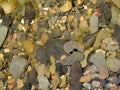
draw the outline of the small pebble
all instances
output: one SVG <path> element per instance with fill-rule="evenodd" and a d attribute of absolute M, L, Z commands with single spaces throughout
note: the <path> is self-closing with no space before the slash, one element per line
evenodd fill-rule
<path fill-rule="evenodd" d="M 87 90 L 91 90 L 91 84 L 89 83 L 83 83 L 83 85 Z"/>
<path fill-rule="evenodd" d="M 111 55 L 112 56 L 108 56 L 107 59 L 107 65 L 109 69 L 113 72 L 118 72 L 120 69 L 120 60 Z"/>
<path fill-rule="evenodd" d="M 92 86 L 95 87 L 100 87 L 100 82 L 99 81 L 95 81 L 95 79 L 92 83 Z"/>
<path fill-rule="evenodd" d="M 21 58 L 17 56 L 13 56 L 12 61 L 9 67 L 10 69 L 10 71 L 14 78 L 16 78 L 20 76 L 22 74 L 23 74 L 27 67 L 28 63 L 26 59 L 25 58 Z"/>
<path fill-rule="evenodd" d="M 21 79 L 17 79 L 17 86 L 18 88 L 22 88 L 24 85 L 22 80 Z"/>
<path fill-rule="evenodd" d="M 106 60 L 104 55 L 101 53 L 97 53 L 93 54 L 90 58 L 90 62 L 91 62 L 96 65 L 97 68 L 99 69 L 103 68 L 101 67 L 106 64 Z"/>
<path fill-rule="evenodd" d="M 92 15 L 90 18 L 90 34 L 93 34 L 97 32 L 98 30 L 98 16 Z"/>
<path fill-rule="evenodd" d="M 91 81 L 92 77 L 92 75 L 91 74 L 87 74 L 89 75 L 81 76 L 80 81 L 81 82 L 86 82 L 86 83 L 90 81 Z"/>
<path fill-rule="evenodd" d="M 61 82 L 59 86 L 60 87 L 64 88 L 65 86 L 66 88 L 66 75 L 63 75 L 59 78 L 61 78 Z"/>

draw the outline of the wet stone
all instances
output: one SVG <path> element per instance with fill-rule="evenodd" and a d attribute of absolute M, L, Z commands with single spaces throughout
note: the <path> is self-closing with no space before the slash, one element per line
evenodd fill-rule
<path fill-rule="evenodd" d="M 70 84 L 70 90 L 82 90 L 82 86 L 80 82 L 79 81 L 79 80 L 82 75 L 82 69 L 81 65 L 79 61 L 77 61 L 73 63 L 70 70 L 71 83 Z"/>
<path fill-rule="evenodd" d="M 92 15 L 90 18 L 90 34 L 93 34 L 97 32 L 98 30 L 98 16 Z"/>
<path fill-rule="evenodd" d="M 8 30 L 9 29 L 5 26 L 0 26 L 0 47 L 1 47 L 6 37 Z"/>
<path fill-rule="evenodd" d="M 27 67 L 28 63 L 26 59 L 25 58 L 21 58 L 17 56 L 13 56 L 12 61 L 9 68 L 10 68 L 10 71 L 14 78 L 16 78 L 23 74 L 25 70 Z"/>
<path fill-rule="evenodd" d="M 118 72 L 120 69 L 120 60 L 111 55 L 112 56 L 107 57 L 107 65 L 109 69 L 113 72 Z"/>
<path fill-rule="evenodd" d="M 102 20 L 103 20 L 105 24 L 109 24 L 112 16 L 111 13 L 111 7 L 109 2 L 106 2 L 100 6 L 100 11 L 102 15 Z"/>
<path fill-rule="evenodd" d="M 84 57 L 84 54 L 79 52 L 74 52 L 74 53 L 67 57 L 62 60 L 61 63 L 64 65 L 72 65 L 74 62 L 79 61 L 83 61 Z"/>
<path fill-rule="evenodd" d="M 81 44 L 75 41 L 69 41 L 65 43 L 63 47 L 65 52 L 69 54 L 72 54 L 74 52 L 83 52 L 83 49 L 81 45 L 79 45 Z"/>
<path fill-rule="evenodd" d="M 63 47 L 64 41 L 62 40 L 56 39 L 52 39 L 52 38 L 48 40 L 47 39 L 46 46 L 46 51 L 49 58 L 51 55 L 56 59 L 54 60 L 60 60 L 60 58 L 64 53 L 65 55 L 65 53 L 63 49 Z"/>
<path fill-rule="evenodd" d="M 40 63 L 45 64 L 47 64 L 49 61 L 49 59 L 46 52 L 45 48 L 41 47 L 43 46 L 38 46 L 36 53 L 37 51 L 37 58 L 39 62 L 40 60 Z"/>
<path fill-rule="evenodd" d="M 106 64 L 106 60 L 104 55 L 101 53 L 97 53 L 93 54 L 90 58 L 90 63 L 91 61 L 94 65 L 95 63 L 95 66 L 99 69 L 104 65 Z"/>

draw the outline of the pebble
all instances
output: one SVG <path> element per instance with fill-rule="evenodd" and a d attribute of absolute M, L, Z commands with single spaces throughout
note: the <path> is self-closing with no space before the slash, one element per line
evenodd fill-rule
<path fill-rule="evenodd" d="M 74 53 L 67 57 L 62 60 L 61 61 L 62 64 L 65 65 L 72 65 L 74 62 L 79 61 L 83 61 L 84 57 L 84 54 L 79 52 L 74 52 Z"/>
<path fill-rule="evenodd" d="M 2 25 L 9 27 L 12 23 L 13 21 L 12 22 L 12 17 L 10 16 L 6 16 L 4 17 L 3 18 Z"/>
<path fill-rule="evenodd" d="M 112 0 L 115 5 L 119 8 L 120 8 L 120 4 L 119 0 Z"/>
<path fill-rule="evenodd" d="M 5 80 L 6 79 L 6 75 L 1 71 L 0 72 L 0 80 Z"/>
<path fill-rule="evenodd" d="M 52 64 L 49 69 L 49 71 L 53 76 L 56 72 L 56 65 L 54 64 Z"/>
<path fill-rule="evenodd" d="M 34 68 L 29 72 L 27 74 L 27 81 L 33 85 L 36 85 L 38 82 L 37 77 L 37 73 L 35 69 Z"/>
<path fill-rule="evenodd" d="M 74 51 L 78 52 L 76 51 L 83 52 L 83 49 L 81 45 L 79 45 L 81 44 L 75 41 L 69 41 L 65 43 L 63 47 L 65 52 L 69 54 L 71 54 L 71 52 L 76 52 Z"/>
<path fill-rule="evenodd" d="M 97 53 L 93 54 L 90 58 L 90 62 L 91 62 L 99 69 L 101 69 L 103 65 L 107 64 L 106 63 L 106 60 L 104 55 L 101 53 Z"/>
<path fill-rule="evenodd" d="M 92 88 L 90 83 L 83 83 L 83 85 L 87 90 L 91 90 L 91 88 Z"/>
<path fill-rule="evenodd" d="M 43 76 L 39 76 L 39 74 L 37 78 L 39 83 L 39 88 L 43 90 L 45 90 L 49 87 L 50 83 L 47 78 L 48 77 L 41 75 Z"/>
<path fill-rule="evenodd" d="M 107 65 L 109 69 L 113 72 L 118 72 L 120 69 L 120 60 L 111 55 L 112 56 L 108 56 L 107 59 Z"/>
<path fill-rule="evenodd" d="M 95 79 L 92 83 L 92 86 L 95 87 L 100 87 L 100 82 L 99 81 L 95 81 Z"/>
<path fill-rule="evenodd" d="M 101 76 L 98 76 L 102 79 L 107 79 L 105 78 L 109 77 L 109 73 L 108 70 L 107 65 L 105 65 L 100 69 L 99 74 Z"/>
<path fill-rule="evenodd" d="M 66 78 L 67 80 L 66 75 L 63 75 L 59 78 L 61 78 L 61 82 L 59 86 L 60 87 L 64 88 L 65 86 L 66 88 Z"/>
<path fill-rule="evenodd" d="M 90 34 L 93 34 L 97 32 L 98 30 L 98 16 L 92 15 L 90 18 Z"/>
<path fill-rule="evenodd" d="M 67 0 L 62 6 L 63 7 L 60 7 L 61 12 L 67 12 L 72 9 L 72 5 L 71 1 Z"/>
<path fill-rule="evenodd" d="M 115 50 L 119 49 L 119 44 L 114 40 L 110 37 L 107 38 L 102 41 L 102 44 L 105 50 Z"/>
<path fill-rule="evenodd" d="M 90 0 L 93 4 L 97 4 L 97 0 Z"/>
<path fill-rule="evenodd" d="M 44 32 L 43 32 L 41 36 L 41 41 L 43 44 L 47 44 L 46 43 L 49 38 L 48 34 Z"/>
<path fill-rule="evenodd" d="M 24 73 L 24 72 L 27 67 L 28 63 L 26 59 L 25 58 L 21 58 L 17 56 L 13 56 L 12 61 L 9 68 L 10 68 L 10 73 L 14 76 L 12 77 L 17 78 Z"/>
<path fill-rule="evenodd" d="M 25 51 L 28 55 L 32 53 L 34 50 L 34 45 L 32 40 L 24 40 L 23 42 L 23 46 L 25 50 Z"/>
<path fill-rule="evenodd" d="M 89 30 L 89 28 L 87 20 L 83 20 L 85 21 L 81 21 L 79 24 L 80 31 L 81 30 L 84 32 L 88 32 Z"/>
<path fill-rule="evenodd" d="M 5 26 L 0 26 L 0 47 L 1 47 L 4 41 L 8 31 L 8 28 Z"/>
<path fill-rule="evenodd" d="M 86 83 L 90 81 L 91 81 L 92 77 L 92 75 L 91 74 L 87 74 L 89 75 L 81 76 L 80 81 L 81 82 L 86 82 Z"/>
<path fill-rule="evenodd" d="M 21 79 L 17 79 L 17 86 L 18 88 L 22 88 L 24 85 L 22 80 Z"/>

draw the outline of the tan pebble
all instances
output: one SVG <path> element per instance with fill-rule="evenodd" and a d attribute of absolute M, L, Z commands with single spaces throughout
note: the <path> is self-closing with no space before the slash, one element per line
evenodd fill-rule
<path fill-rule="evenodd" d="M 55 64 L 55 58 L 52 56 L 50 56 L 50 60 L 52 64 Z"/>
<path fill-rule="evenodd" d="M 92 7 L 91 9 L 90 7 L 87 11 L 88 16 L 89 15 L 92 15 L 93 11 Z"/>
<path fill-rule="evenodd" d="M 44 45 L 46 43 L 49 38 L 48 34 L 44 32 L 43 32 L 41 36 L 41 41 Z"/>
<path fill-rule="evenodd" d="M 81 22 L 85 20 L 84 16 L 80 16 L 80 20 L 79 18 L 80 22 Z"/>
<path fill-rule="evenodd" d="M 52 64 L 49 69 L 49 70 L 52 75 L 56 73 L 56 65 L 54 64 Z"/>
<path fill-rule="evenodd" d="M 62 55 L 60 59 L 62 60 L 67 57 L 65 56 L 67 55 Z"/>
<path fill-rule="evenodd" d="M 77 5 L 78 5 L 82 4 L 83 0 L 77 0 Z"/>
<path fill-rule="evenodd" d="M 68 0 L 64 3 L 66 4 L 62 4 L 64 5 L 60 8 L 61 12 L 67 12 L 72 9 L 72 5 L 71 1 Z"/>
<path fill-rule="evenodd" d="M 83 76 L 80 78 L 80 82 L 89 82 L 91 80 L 92 76 L 93 75 L 90 74 Z"/>
<path fill-rule="evenodd" d="M 24 85 L 22 80 L 21 79 L 17 79 L 17 86 L 18 88 L 22 88 Z"/>
<path fill-rule="evenodd" d="M 27 70 L 29 73 L 32 69 L 32 67 L 30 66 L 28 66 Z"/>
<path fill-rule="evenodd" d="M 66 87 L 66 75 L 63 75 L 59 78 L 61 78 L 61 82 L 59 86 L 63 88 Z"/>
<path fill-rule="evenodd" d="M 31 54 L 34 50 L 34 45 L 32 40 L 25 40 L 24 42 L 23 40 L 23 45 L 26 53 L 29 54 Z"/>
<path fill-rule="evenodd" d="M 71 23 L 74 19 L 74 16 L 72 15 L 68 15 L 68 19 Z"/>

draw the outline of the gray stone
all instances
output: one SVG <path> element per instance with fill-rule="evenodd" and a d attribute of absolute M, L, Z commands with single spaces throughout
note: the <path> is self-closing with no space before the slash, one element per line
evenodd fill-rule
<path fill-rule="evenodd" d="M 48 77 L 42 76 L 38 77 L 40 76 L 36 77 L 38 78 L 39 86 L 40 89 L 45 90 L 47 89 L 50 84 L 47 78 Z"/>
<path fill-rule="evenodd" d="M 99 87 L 100 86 L 100 82 L 98 81 L 93 81 L 92 84 L 93 87 Z"/>
<path fill-rule="evenodd" d="M 90 22 L 90 34 L 93 34 L 97 32 L 98 30 L 98 16 L 93 15 L 92 17 L 91 15 Z"/>
<path fill-rule="evenodd" d="M 70 42 L 66 42 L 63 47 L 65 52 L 69 54 L 71 54 L 71 52 L 74 52 L 76 50 L 82 52 L 83 52 L 83 49 L 81 45 L 79 45 L 81 44 L 75 41 L 68 41 Z"/>
<path fill-rule="evenodd" d="M 5 26 L 0 26 L 0 47 L 1 47 L 6 37 L 8 30 L 9 29 Z"/>
<path fill-rule="evenodd" d="M 107 59 L 107 65 L 109 69 L 113 72 L 116 72 L 120 70 L 120 60 L 111 55 L 111 57 L 110 55 Z"/>
<path fill-rule="evenodd" d="M 91 61 L 94 65 L 95 63 L 95 66 L 99 69 L 104 65 L 106 64 L 106 60 L 104 55 L 101 53 L 97 53 L 93 54 L 90 58 L 90 63 Z"/>
<path fill-rule="evenodd" d="M 13 58 L 9 68 L 10 68 L 10 71 L 14 78 L 16 78 L 20 76 L 20 75 L 24 73 L 24 72 L 27 67 L 28 63 L 26 59 L 25 58 L 21 58 L 17 56 L 13 56 Z"/>
<path fill-rule="evenodd" d="M 74 62 L 79 61 L 83 61 L 84 57 L 84 54 L 79 52 L 74 52 L 74 53 L 67 57 L 62 60 L 61 63 L 64 65 L 72 65 Z"/>

